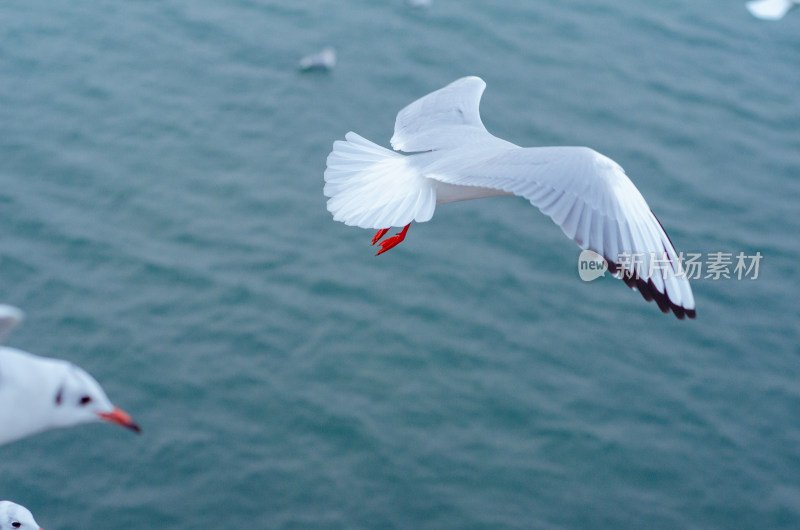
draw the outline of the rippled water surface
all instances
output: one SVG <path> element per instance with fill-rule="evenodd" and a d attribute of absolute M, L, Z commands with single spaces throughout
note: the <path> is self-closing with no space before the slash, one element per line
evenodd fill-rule
<path fill-rule="evenodd" d="M 26 504 L 47 529 L 128 528 L 755 528 L 800 526 L 800 383 L 798 239 L 800 228 L 800 11 L 775 24 L 754 20 L 740 2 L 595 0 L 556 2 L 434 0 L 429 9 L 411 9 L 401 1 L 320 0 L 303 2 L 173 0 L 139 2 L 10 0 L 0 6 L 0 300 L 24 308 L 29 316 L 8 344 L 84 365 L 144 428 L 142 437 L 103 424 L 53 431 L 0 448 L 0 496 Z M 677 321 L 610 277 L 586 284 L 577 277 L 578 248 L 523 199 L 501 198 L 443 206 L 430 223 L 414 225 L 403 245 L 375 259 L 368 232 L 333 222 L 325 208 L 321 178 L 332 142 L 352 130 L 387 146 L 397 111 L 411 101 L 466 74 L 484 77 L 483 121 L 492 133 L 521 145 L 588 145 L 620 162 L 683 252 L 763 254 L 758 279 L 696 279 L 697 321 Z M 327 45 L 337 48 L 339 63 L 332 73 L 300 74 L 298 59 Z"/>

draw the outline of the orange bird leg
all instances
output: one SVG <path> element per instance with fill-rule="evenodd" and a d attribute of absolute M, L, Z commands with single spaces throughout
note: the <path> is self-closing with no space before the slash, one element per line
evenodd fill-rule
<path fill-rule="evenodd" d="M 377 231 L 377 233 L 373 236 L 372 241 L 372 245 L 375 245 L 389 230 L 389 228 L 384 228 L 386 229 L 381 229 Z"/>
<path fill-rule="evenodd" d="M 409 222 L 400 232 L 395 235 L 388 238 L 380 242 L 381 249 L 376 254 L 376 256 L 381 254 L 385 252 L 394 247 L 403 241 L 410 226 Z"/>

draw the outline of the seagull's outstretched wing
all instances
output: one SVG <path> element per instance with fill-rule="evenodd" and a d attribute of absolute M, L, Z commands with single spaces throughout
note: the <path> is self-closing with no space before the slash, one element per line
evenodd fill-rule
<path fill-rule="evenodd" d="M 794 0 L 754 0 L 746 3 L 746 8 L 754 17 L 765 20 L 781 20 L 786 14 L 796 3 Z"/>
<path fill-rule="evenodd" d="M 485 128 L 481 120 L 479 110 L 480 99 L 487 84 L 480 78 L 472 76 L 462 78 L 413 102 L 400 111 L 397 116 L 393 135 L 390 142 L 395 150 L 410 152 L 431 151 L 463 146 L 468 143 L 493 141 L 507 143 L 491 135 Z"/>
<path fill-rule="evenodd" d="M 0 344 L 7 333 L 20 322 L 24 319 L 24 314 L 21 310 L 13 306 L 0 304 Z"/>
<path fill-rule="evenodd" d="M 586 147 L 505 148 L 488 157 L 483 155 L 470 159 L 469 150 L 460 151 L 430 167 L 426 176 L 450 184 L 498 189 L 524 197 L 561 227 L 564 233 L 582 248 L 592 250 L 605 257 L 612 272 L 620 272 L 627 285 L 637 288 L 648 301 L 655 299 L 661 310 L 667 312 L 671 309 L 678 318 L 695 317 L 695 303 L 692 292 L 672 243 L 640 193 L 617 163 Z"/>

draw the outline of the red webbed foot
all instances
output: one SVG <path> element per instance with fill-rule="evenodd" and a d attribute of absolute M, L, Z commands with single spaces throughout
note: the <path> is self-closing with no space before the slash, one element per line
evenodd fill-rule
<path fill-rule="evenodd" d="M 381 229 L 376 232 L 372 239 L 372 245 L 375 245 L 389 230 L 389 228 L 384 228 L 386 229 Z"/>
<path fill-rule="evenodd" d="M 380 242 L 381 249 L 376 253 L 376 256 L 391 249 L 403 241 L 410 226 L 410 222 L 398 233 Z M 373 239 L 373 244 L 379 240 L 389 229 L 382 229 L 377 233 Z"/>

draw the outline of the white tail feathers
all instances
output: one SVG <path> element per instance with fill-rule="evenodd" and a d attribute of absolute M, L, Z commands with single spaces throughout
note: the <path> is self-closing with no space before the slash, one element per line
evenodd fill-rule
<path fill-rule="evenodd" d="M 435 182 L 425 177 L 409 163 L 410 158 L 377 145 L 352 132 L 348 132 L 345 141 L 334 142 L 332 151 L 327 159 L 327 166 L 324 176 L 324 195 L 329 198 L 326 208 L 333 214 L 334 220 L 362 228 L 378 229 L 406 225 L 413 221 L 422 222 L 429 221 L 434 212 L 436 201 Z"/>

